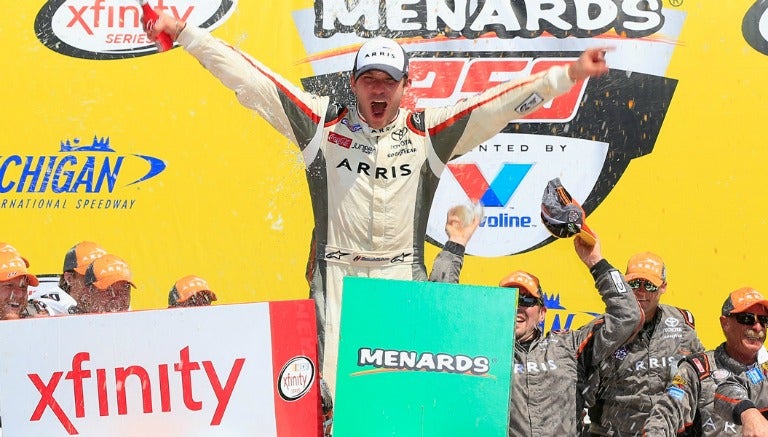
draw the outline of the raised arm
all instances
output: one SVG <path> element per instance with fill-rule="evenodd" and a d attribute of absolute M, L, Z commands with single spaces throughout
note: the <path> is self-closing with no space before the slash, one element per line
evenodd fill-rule
<path fill-rule="evenodd" d="M 452 156 L 461 155 L 497 134 L 509 123 L 522 118 L 556 97 L 570 90 L 578 81 L 591 77 L 598 77 L 610 71 L 604 59 L 608 47 L 599 47 L 585 50 L 577 60 L 564 65 L 554 66 L 546 70 L 527 77 L 498 84 L 479 94 L 463 100 L 454 105 L 438 108 L 430 108 L 425 111 L 427 127 L 434 148 L 442 161 L 447 162 Z"/>
<path fill-rule="evenodd" d="M 429 277 L 429 281 L 435 282 L 458 283 L 463 265 L 464 254 L 467 243 L 479 225 L 482 217 L 478 214 L 474 214 L 471 221 L 465 225 L 462 215 L 461 206 L 451 208 L 448 212 L 445 229 L 449 239 L 441 251 L 436 258 L 431 272 Z"/>
<path fill-rule="evenodd" d="M 576 61 L 571 63 L 568 67 L 568 76 L 574 83 L 589 77 L 598 77 L 607 73 L 609 69 L 605 60 L 605 53 L 613 49 L 610 47 L 596 47 L 585 50 Z"/>
<path fill-rule="evenodd" d="M 193 56 L 226 87 L 232 90 L 242 105 L 256 112 L 303 151 L 321 128 L 329 105 L 329 97 L 316 97 L 302 90 L 249 55 L 212 36 L 208 31 L 187 24 L 157 10 L 159 17 L 154 26 L 146 31 L 149 38 L 154 40 L 161 31 L 167 33 L 189 53 Z M 304 157 L 308 161 L 314 156 Z"/>
<path fill-rule="evenodd" d="M 602 255 L 600 239 L 596 237 L 594 246 L 587 244 L 577 235 L 574 239 L 574 247 L 579 257 L 590 270 L 598 290 L 605 305 L 605 312 L 596 323 L 588 325 L 591 332 L 581 332 L 579 336 L 588 341 L 592 335 L 591 354 L 590 359 L 592 363 L 598 363 L 613 353 L 630 339 L 640 328 L 643 322 L 643 316 L 642 311 L 622 274 L 605 260 Z"/>

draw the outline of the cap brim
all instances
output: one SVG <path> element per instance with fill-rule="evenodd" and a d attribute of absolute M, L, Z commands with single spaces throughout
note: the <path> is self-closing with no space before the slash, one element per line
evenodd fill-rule
<path fill-rule="evenodd" d="M 355 71 L 354 74 L 355 79 L 359 78 L 359 76 L 368 71 L 375 70 L 383 71 L 393 78 L 394 80 L 399 81 L 405 76 L 404 72 L 397 68 L 393 66 L 385 64 L 370 64 L 372 65 L 367 65 Z"/>
<path fill-rule="evenodd" d="M 29 273 L 25 275 L 27 276 L 29 285 L 36 286 L 40 285 L 39 284 L 39 281 L 37 277 L 34 275 Z"/>
<path fill-rule="evenodd" d="M 135 284 L 133 282 L 123 279 L 112 280 L 111 278 L 107 278 L 100 281 L 96 281 L 91 284 L 93 285 L 100 289 L 105 289 L 110 286 L 118 282 L 119 282 L 123 281 L 128 283 L 131 287 L 135 289 L 137 288 Z"/>
<path fill-rule="evenodd" d="M 537 298 L 541 298 L 542 297 L 538 291 L 539 290 L 532 290 L 525 285 L 517 282 L 510 282 L 503 286 L 506 287 L 510 287 L 517 288 L 523 290 L 528 294 L 532 296 Z"/>
<path fill-rule="evenodd" d="M 19 274 L 9 278 L 2 280 L 4 281 L 8 281 L 25 276 L 27 277 L 27 281 L 28 285 L 34 286 L 38 286 L 39 282 L 38 278 L 34 275 L 30 273 L 21 273 Z"/>
<path fill-rule="evenodd" d="M 655 286 L 659 287 L 665 282 L 660 278 L 655 276 L 642 273 L 628 273 L 624 276 L 626 281 L 630 281 L 636 279 L 643 279 L 651 282 Z"/>
<path fill-rule="evenodd" d="M 749 302 L 749 304 L 745 306 L 742 306 L 738 308 L 735 308 L 728 313 L 734 314 L 732 313 L 740 313 L 744 312 L 751 307 L 752 307 L 756 305 L 762 305 L 767 311 L 768 309 L 768 300 L 756 300 L 758 301 Z"/>
<path fill-rule="evenodd" d="M 587 226 L 585 222 L 581 224 L 579 236 L 586 245 L 590 246 L 594 246 L 596 243 L 596 236 L 592 230 Z"/>

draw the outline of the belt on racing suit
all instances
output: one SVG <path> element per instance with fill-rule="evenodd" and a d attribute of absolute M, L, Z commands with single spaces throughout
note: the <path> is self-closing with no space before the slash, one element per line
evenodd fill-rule
<path fill-rule="evenodd" d="M 343 264 L 358 267 L 382 267 L 398 265 L 407 265 L 419 262 L 414 255 L 415 251 L 411 248 L 394 251 L 361 251 L 336 247 L 328 245 L 319 245 L 317 252 L 317 259 L 323 260 L 330 263 Z"/>

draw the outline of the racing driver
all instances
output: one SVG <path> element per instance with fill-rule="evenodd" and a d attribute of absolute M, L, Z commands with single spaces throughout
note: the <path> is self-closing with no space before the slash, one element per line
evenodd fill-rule
<path fill-rule="evenodd" d="M 605 47 L 588 49 L 575 61 L 517 81 L 502 83 L 452 106 L 411 111 L 400 108 L 403 95 L 410 83 L 408 54 L 396 41 L 381 37 L 370 39 L 357 52 L 349 84 L 357 102 L 349 106 L 329 96 L 317 96 L 301 90 L 254 58 L 215 38 L 206 31 L 170 17 L 157 8 L 160 17 L 146 32 L 153 41 L 161 31 L 168 34 L 227 87 L 234 91 L 240 103 L 256 112 L 298 147 L 303 157 L 313 207 L 314 227 L 307 271 L 311 297 L 316 303 L 321 369 L 334 394 L 343 276 L 359 276 L 408 280 L 427 280 L 423 252 L 428 216 L 440 176 L 451 157 L 465 153 L 495 135 L 512 120 L 518 119 L 571 88 L 577 81 L 606 74 Z"/>

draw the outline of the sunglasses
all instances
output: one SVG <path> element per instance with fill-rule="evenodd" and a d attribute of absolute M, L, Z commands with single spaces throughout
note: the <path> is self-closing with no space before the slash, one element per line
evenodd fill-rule
<path fill-rule="evenodd" d="M 644 289 L 648 292 L 654 292 L 658 291 L 660 287 L 655 285 L 649 281 L 642 279 L 634 279 L 628 282 L 629 286 L 634 290 L 639 290 L 644 284 Z"/>
<path fill-rule="evenodd" d="M 756 315 L 752 313 L 734 313 L 727 316 L 735 319 L 738 323 L 743 325 L 752 326 L 757 320 L 765 329 L 768 325 L 768 315 Z"/>
<path fill-rule="evenodd" d="M 520 295 L 518 299 L 518 307 L 532 307 L 538 305 L 543 305 L 543 301 L 539 298 L 533 296 L 527 295 Z"/>

